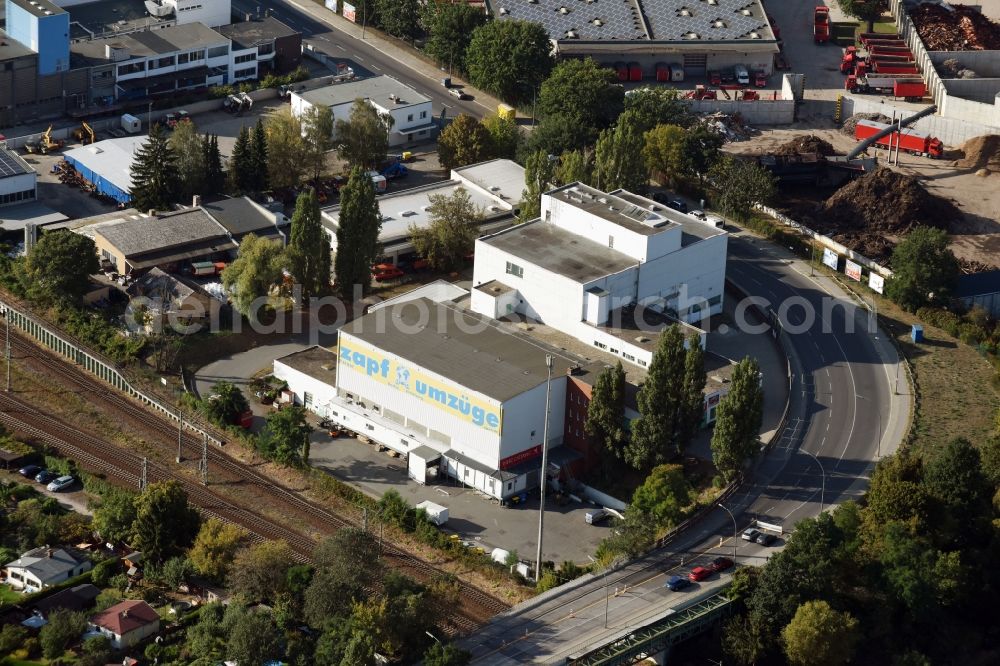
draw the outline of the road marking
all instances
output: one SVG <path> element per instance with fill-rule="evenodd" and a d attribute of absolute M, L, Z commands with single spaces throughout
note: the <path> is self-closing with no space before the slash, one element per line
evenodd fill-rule
<path fill-rule="evenodd" d="M 345 47 L 339 44 L 336 44 L 335 46 L 342 51 L 346 51 Z"/>
<path fill-rule="evenodd" d="M 357 55 L 356 54 L 353 58 L 359 62 L 364 62 L 364 60 L 361 56 Z"/>
<path fill-rule="evenodd" d="M 377 66 L 373 64 L 373 65 L 370 66 L 370 69 L 377 71 L 381 71 L 381 69 Z"/>

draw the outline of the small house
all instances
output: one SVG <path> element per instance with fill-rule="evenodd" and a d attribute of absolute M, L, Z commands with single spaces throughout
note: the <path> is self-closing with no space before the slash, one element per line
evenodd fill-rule
<path fill-rule="evenodd" d="M 137 644 L 146 638 L 158 632 L 160 627 L 160 619 L 155 610 L 144 601 L 140 600 L 126 600 L 107 609 L 90 618 L 91 626 L 109 639 L 114 649 L 126 649 Z"/>
<path fill-rule="evenodd" d="M 91 569 L 91 561 L 77 558 L 64 549 L 55 549 L 44 546 L 26 552 L 17 559 L 3 566 L 6 573 L 5 582 L 13 588 L 28 593 L 36 592 L 82 574 Z"/>

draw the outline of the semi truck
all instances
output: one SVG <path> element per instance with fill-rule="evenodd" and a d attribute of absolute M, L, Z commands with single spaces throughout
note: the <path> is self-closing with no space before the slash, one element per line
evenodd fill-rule
<path fill-rule="evenodd" d="M 815 7 L 814 18 L 814 41 L 819 44 L 828 42 L 830 37 L 830 25 L 829 8 L 824 6 Z"/>
<path fill-rule="evenodd" d="M 896 146 L 898 141 L 899 149 L 913 155 L 930 157 L 937 159 L 943 157 L 944 145 L 939 139 L 913 129 L 905 128 L 898 132 L 894 132 L 880 138 L 874 143 L 878 146 L 887 148 Z M 891 125 L 868 120 L 862 120 L 857 123 L 855 134 L 855 138 L 860 141 L 874 136 L 884 130 L 888 129 Z"/>
<path fill-rule="evenodd" d="M 909 102 L 918 101 L 927 94 L 926 86 L 922 80 L 907 74 L 885 75 L 879 73 L 859 76 L 851 75 L 845 79 L 845 89 L 855 93 L 875 93 L 890 94 L 895 97 L 905 98 Z"/>

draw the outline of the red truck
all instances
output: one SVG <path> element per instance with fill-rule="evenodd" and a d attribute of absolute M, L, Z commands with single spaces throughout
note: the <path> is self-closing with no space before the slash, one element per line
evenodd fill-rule
<path fill-rule="evenodd" d="M 888 75 L 870 74 L 861 76 L 849 75 L 845 81 L 845 89 L 853 93 L 879 93 L 890 94 L 895 97 L 904 98 L 909 102 L 917 102 L 927 94 L 926 86 L 922 80 L 907 74 Z"/>
<path fill-rule="evenodd" d="M 914 155 L 936 158 L 943 158 L 944 148 L 943 143 L 938 139 L 912 129 L 904 128 L 897 133 L 891 133 L 877 140 L 876 145 L 886 148 L 890 147 L 890 138 L 893 148 L 898 144 L 901 150 Z M 860 141 L 871 137 L 890 126 L 886 124 L 867 120 L 862 120 L 857 123 L 855 134 L 855 138 Z"/>
<path fill-rule="evenodd" d="M 873 72 L 883 74 L 920 74 L 914 62 L 892 61 L 888 61 L 877 58 L 869 58 L 869 69 Z"/>
<path fill-rule="evenodd" d="M 829 8 L 824 6 L 815 7 L 814 18 L 814 41 L 819 44 L 828 42 L 830 37 L 830 27 Z"/>
<path fill-rule="evenodd" d="M 902 47 L 889 46 L 871 45 L 868 49 L 869 54 L 873 56 L 882 57 L 884 56 L 905 58 L 909 60 L 914 60 L 913 54 L 909 48 L 904 46 Z"/>

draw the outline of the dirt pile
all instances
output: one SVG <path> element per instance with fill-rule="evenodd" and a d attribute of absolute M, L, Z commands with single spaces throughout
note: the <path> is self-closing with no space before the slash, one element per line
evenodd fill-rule
<path fill-rule="evenodd" d="M 861 120 L 869 120 L 887 124 L 891 122 L 891 118 L 879 113 L 858 113 L 845 120 L 841 128 L 844 133 L 854 138 L 857 123 Z"/>
<path fill-rule="evenodd" d="M 830 143 L 819 137 L 814 135 L 804 135 L 798 136 L 776 148 L 772 154 L 783 155 L 810 154 L 814 153 L 824 156 L 831 156 L 837 153 Z"/>
<path fill-rule="evenodd" d="M 1000 135 L 984 135 L 967 140 L 960 148 L 964 158 L 957 160 L 957 167 L 964 169 L 977 170 L 984 169 L 990 172 L 1000 172 Z"/>
<path fill-rule="evenodd" d="M 995 23 L 975 9 L 964 5 L 952 5 L 953 12 L 939 5 L 922 4 L 908 11 L 909 15 L 926 47 L 932 51 L 951 51 L 996 50 L 1000 49 L 1000 25 Z"/>
<path fill-rule="evenodd" d="M 873 259 L 885 258 L 891 251 L 892 242 L 919 225 L 947 228 L 951 222 L 961 217 L 962 213 L 949 201 L 928 193 L 916 179 L 881 166 L 873 172 L 849 183 L 837 191 L 820 206 L 816 214 L 816 223 L 820 230 L 847 246 Z"/>

